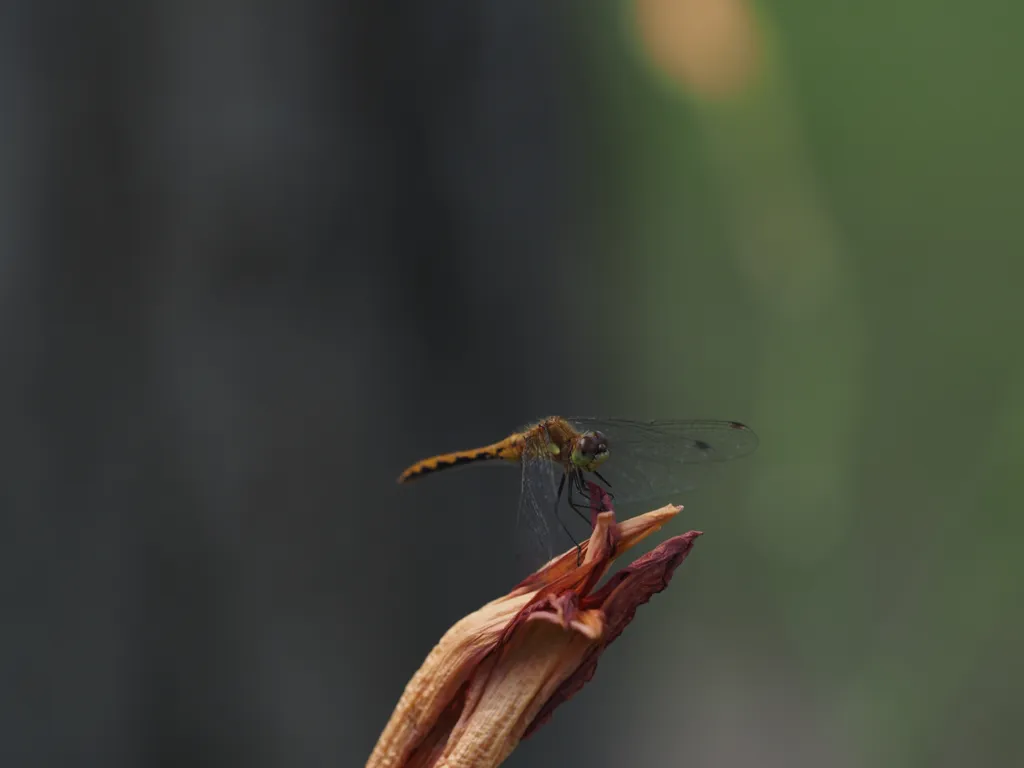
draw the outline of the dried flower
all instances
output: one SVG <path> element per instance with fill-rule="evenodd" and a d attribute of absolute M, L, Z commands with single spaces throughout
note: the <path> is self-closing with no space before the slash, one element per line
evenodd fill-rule
<path fill-rule="evenodd" d="M 670 539 L 614 575 L 599 589 L 594 589 L 617 556 L 660 528 L 683 508 L 668 506 L 617 524 L 606 499 L 591 488 L 595 525 L 591 538 L 581 546 L 585 557 L 578 566 L 576 547 L 555 558 L 506 594 L 459 621 L 444 635 L 407 686 L 367 764 L 367 768 L 491 768 L 500 764 L 520 741 L 546 722 L 557 706 L 577 693 L 592 677 L 600 655 L 633 618 L 636 608 L 667 586 L 673 572 L 689 552 L 700 532 L 694 531 Z"/>

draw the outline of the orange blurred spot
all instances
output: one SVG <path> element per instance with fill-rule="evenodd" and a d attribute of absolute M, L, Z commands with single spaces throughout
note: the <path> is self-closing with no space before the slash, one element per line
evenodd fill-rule
<path fill-rule="evenodd" d="M 710 97 L 720 97 L 736 94 L 750 84 L 756 73 L 760 51 L 760 41 L 753 14 L 746 0 L 634 0 L 635 16 L 638 33 L 648 55 L 654 64 L 671 78 L 697 94 Z"/>

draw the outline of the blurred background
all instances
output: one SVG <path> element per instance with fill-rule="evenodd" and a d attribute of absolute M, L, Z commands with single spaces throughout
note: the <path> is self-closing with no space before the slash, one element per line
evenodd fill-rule
<path fill-rule="evenodd" d="M 422 455 L 488 442 L 547 413 L 744 420 L 762 437 L 758 453 L 715 474 L 662 535 L 706 531 L 668 591 L 654 598 L 602 660 L 594 681 L 512 756 L 508 766 L 947 766 L 1022 763 L 1024 375 L 1020 191 L 1024 183 L 1021 6 L 1002 2 L 753 3 L 746 0 L 635 0 L 631 2 L 173 2 L 143 2 L 11 4 L 0 15 L 0 442 L 3 448 L 0 745 L 3 765 L 362 766 L 409 677 L 452 622 L 508 589 L 525 574 L 513 546 L 518 474 L 472 470 L 398 487 L 397 472 Z"/>

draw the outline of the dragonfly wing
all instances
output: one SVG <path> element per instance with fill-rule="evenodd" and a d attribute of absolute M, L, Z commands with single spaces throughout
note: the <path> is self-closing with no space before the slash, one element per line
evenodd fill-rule
<path fill-rule="evenodd" d="M 646 446 L 648 450 L 672 455 L 679 461 L 690 463 L 700 463 L 710 461 L 727 461 L 745 456 L 754 451 L 759 443 L 757 435 L 748 427 L 738 422 L 711 420 L 675 420 L 643 421 L 585 417 L 568 420 L 579 430 L 602 431 L 608 438 L 613 451 L 617 446 Z"/>
<path fill-rule="evenodd" d="M 523 541 L 523 553 L 531 562 L 531 567 L 546 561 L 554 555 L 554 540 L 551 516 L 554 512 L 562 470 L 558 464 L 548 459 L 523 457 L 522 461 L 522 484 L 517 515 L 517 529 Z"/>
<path fill-rule="evenodd" d="M 679 502 L 674 496 L 697 486 L 699 478 L 708 472 L 709 466 L 745 456 L 754 451 L 759 443 L 756 434 L 745 425 L 727 421 L 699 420 L 635 421 L 621 419 L 577 418 L 569 420 L 578 430 L 594 430 L 603 432 L 608 439 L 610 455 L 599 471 L 610 483 L 616 506 L 632 502 Z"/>

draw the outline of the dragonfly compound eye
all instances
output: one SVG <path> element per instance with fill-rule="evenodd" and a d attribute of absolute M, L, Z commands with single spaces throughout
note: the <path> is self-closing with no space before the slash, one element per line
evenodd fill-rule
<path fill-rule="evenodd" d="M 599 432 L 588 432 L 581 436 L 579 443 L 579 450 L 582 455 L 590 458 L 607 453 L 608 447 L 607 440 L 603 434 Z"/>

